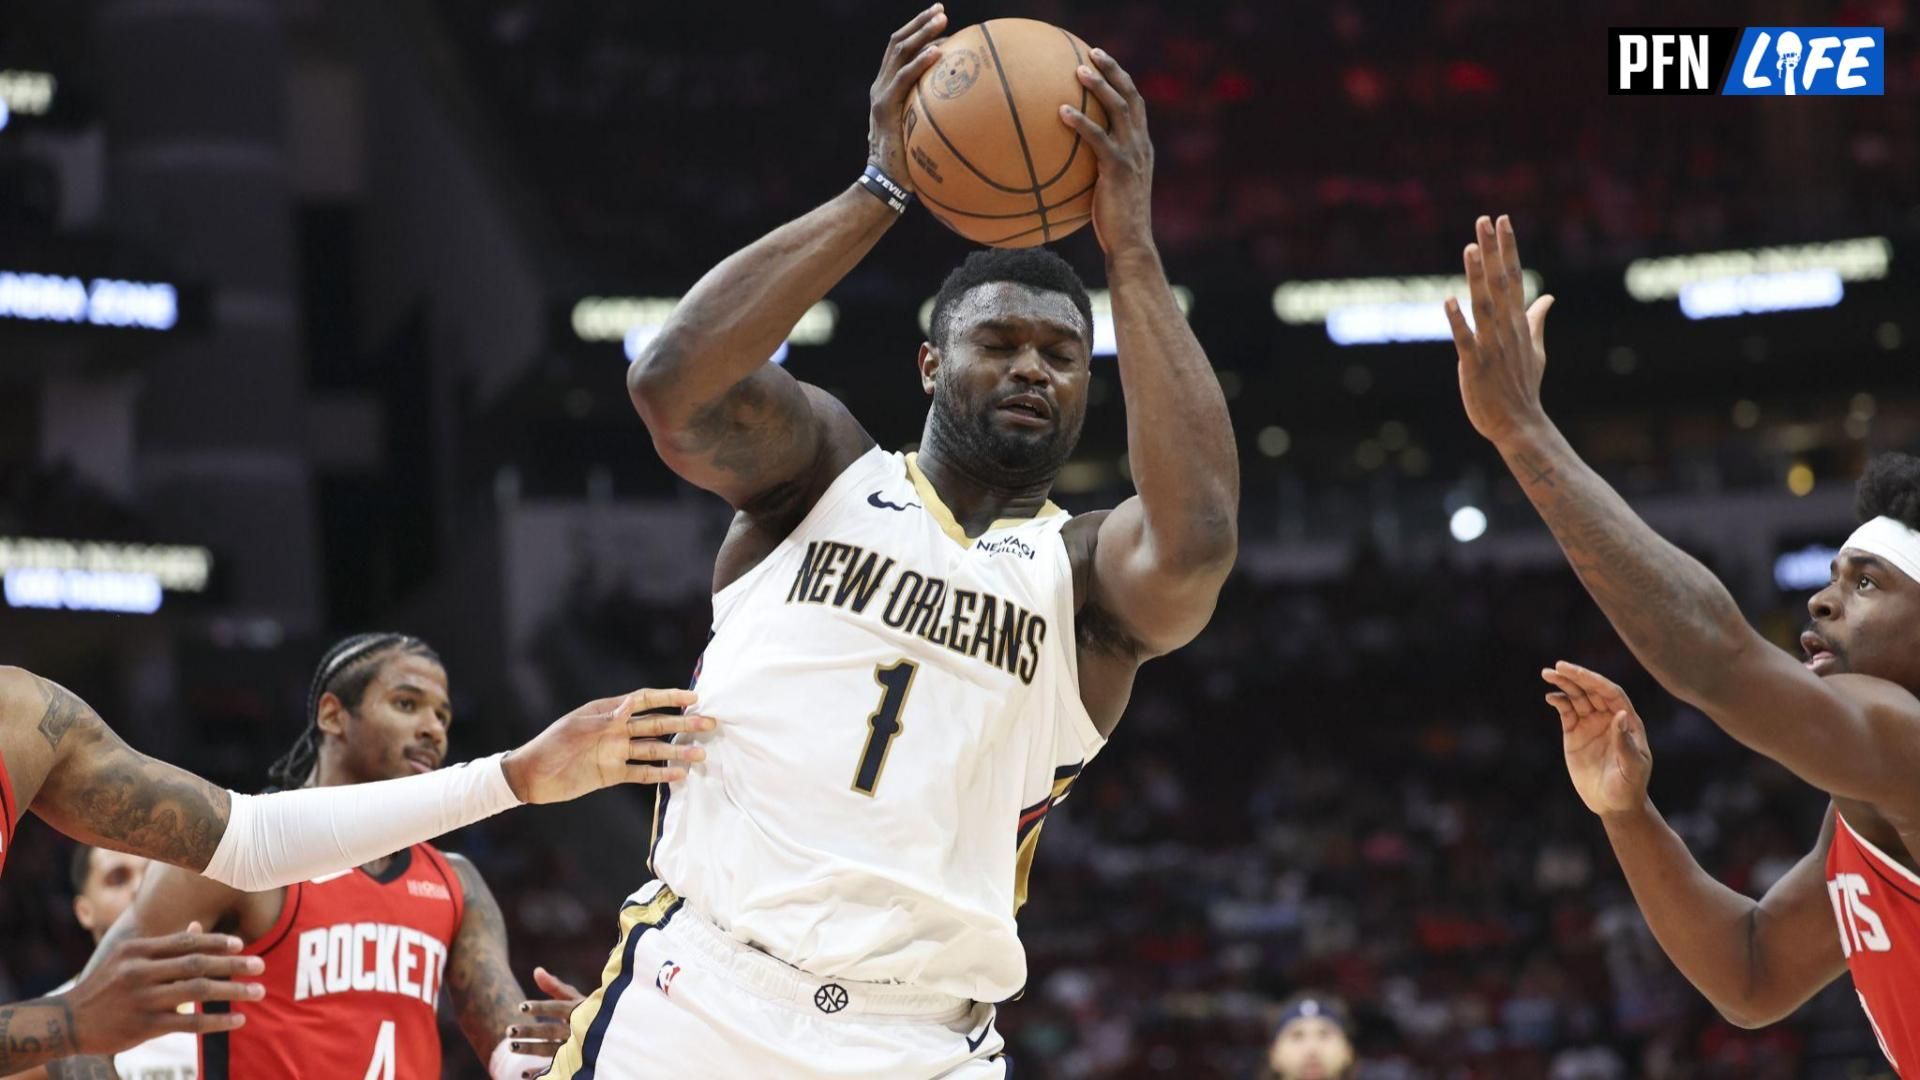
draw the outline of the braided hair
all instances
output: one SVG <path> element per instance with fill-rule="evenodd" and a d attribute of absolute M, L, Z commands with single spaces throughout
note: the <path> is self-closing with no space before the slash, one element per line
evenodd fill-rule
<path fill-rule="evenodd" d="M 307 697 L 305 726 L 294 745 L 269 768 L 270 790 L 286 790 L 304 787 L 312 777 L 321 741 L 317 724 L 321 698 L 331 691 L 348 709 L 355 709 L 386 660 L 396 655 L 418 655 L 440 665 L 440 657 L 425 641 L 409 635 L 389 632 L 356 634 L 334 644 L 322 658 L 314 674 Z"/>

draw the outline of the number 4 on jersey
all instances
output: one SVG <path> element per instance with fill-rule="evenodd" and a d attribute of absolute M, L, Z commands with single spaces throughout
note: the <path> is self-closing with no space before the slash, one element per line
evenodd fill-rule
<path fill-rule="evenodd" d="M 371 1059 L 363 1080 L 395 1080 L 396 1057 L 395 1044 L 395 1023 L 391 1020 L 382 1022 L 376 1041 Z"/>
<path fill-rule="evenodd" d="M 874 679 L 883 689 L 882 701 L 868 719 L 869 733 L 851 786 L 854 791 L 873 796 L 893 740 L 904 729 L 900 717 L 918 668 L 912 661 L 903 659 L 893 665 L 875 668 Z"/>

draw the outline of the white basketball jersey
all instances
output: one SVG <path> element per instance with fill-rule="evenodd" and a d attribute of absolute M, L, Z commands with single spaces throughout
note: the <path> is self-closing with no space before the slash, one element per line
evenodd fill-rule
<path fill-rule="evenodd" d="M 1026 983 L 1026 962 L 1014 919 L 1044 816 L 1104 743 L 1079 697 L 1071 569 L 1060 531 L 1070 516 L 1051 503 L 1034 519 L 1000 521 L 970 542 L 909 457 L 875 448 L 844 470 L 798 527 L 757 566 L 714 596 L 714 630 L 697 674 L 698 710 L 717 719 L 718 730 L 700 738 L 709 757 L 662 795 L 652 869 L 694 908 L 735 937 L 816 976 L 905 984 L 989 1003 L 1010 998 Z"/>

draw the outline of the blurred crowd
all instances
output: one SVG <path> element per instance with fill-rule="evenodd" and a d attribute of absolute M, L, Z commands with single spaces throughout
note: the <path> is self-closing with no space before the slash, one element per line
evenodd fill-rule
<path fill-rule="evenodd" d="M 1451 251 L 1461 224 L 1493 206 L 1554 227 L 1529 239 L 1530 250 L 1561 268 L 1613 263 L 1650 251 L 1695 250 L 1825 234 L 1836 228 L 1887 231 L 1920 191 L 1919 61 L 1910 6 L 1895 0 L 1849 0 L 1814 21 L 1886 27 L 1888 93 L 1830 124 L 1805 111 L 1733 123 L 1715 99 L 1610 99 L 1603 95 L 1607 25 L 1726 23 L 1725 10 L 1703 0 L 1655 5 L 1639 0 L 1524 5 L 1483 0 L 1342 0 L 1326 5 L 1099 3 L 1047 0 L 1019 12 L 1065 25 L 1127 64 L 1148 99 L 1156 140 L 1156 227 L 1167 255 L 1183 267 L 1230 267 L 1278 278 L 1416 269 Z M 848 180 L 863 154 L 864 98 L 886 36 L 910 11 L 841 0 L 755 13 L 751 35 L 709 8 L 521 0 L 438 3 L 491 115 L 562 225 L 586 247 L 617 257 L 688 250 L 690 228 L 741 241 L 816 204 Z M 974 22 L 976 10 L 953 4 L 953 26 Z"/>

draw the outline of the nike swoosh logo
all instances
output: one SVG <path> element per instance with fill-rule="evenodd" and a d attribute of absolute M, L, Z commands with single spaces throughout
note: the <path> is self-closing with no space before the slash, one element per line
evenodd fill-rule
<path fill-rule="evenodd" d="M 868 504 L 878 509 L 885 509 L 897 511 L 904 511 L 911 508 L 916 509 L 921 508 L 919 504 L 910 502 L 904 505 L 896 504 L 882 498 L 880 491 L 875 491 L 868 496 Z"/>
<path fill-rule="evenodd" d="M 993 1024 L 993 1019 L 991 1016 L 977 1038 L 970 1038 L 966 1040 L 970 1053 L 976 1052 L 991 1031 Z"/>

